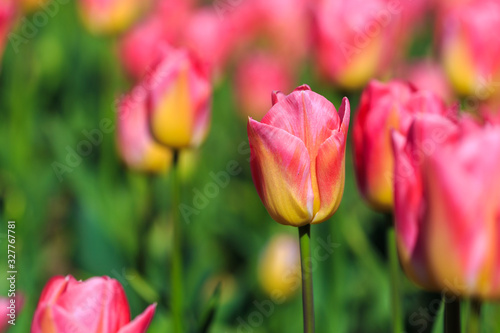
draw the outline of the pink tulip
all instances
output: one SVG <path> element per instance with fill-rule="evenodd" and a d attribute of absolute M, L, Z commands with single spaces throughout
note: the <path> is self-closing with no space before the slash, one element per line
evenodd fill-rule
<path fill-rule="evenodd" d="M 202 67 L 196 59 L 185 50 L 181 49 L 172 49 L 166 53 L 164 58 L 156 67 L 144 85 L 148 87 L 148 108 L 151 130 L 154 138 L 163 145 L 176 149 L 199 146 L 206 137 L 210 123 L 211 86 L 206 69 Z"/>
<path fill-rule="evenodd" d="M 392 128 L 405 135 L 414 115 L 422 113 L 446 114 L 448 110 L 440 99 L 429 91 L 418 91 L 409 84 L 401 81 L 392 81 L 386 84 L 376 81 L 372 81 L 363 92 L 354 123 L 353 133 L 354 139 L 354 162 L 357 179 L 360 190 L 367 201 L 376 209 L 383 211 L 391 211 L 393 206 L 393 188 L 391 178 L 393 170 L 393 157 L 390 134 Z"/>
<path fill-rule="evenodd" d="M 258 193 L 267 210 L 273 219 L 282 224 L 296 226 L 321 223 L 333 215 L 339 206 L 343 192 L 345 177 L 345 147 L 350 115 L 349 101 L 344 97 L 338 114 L 332 103 L 319 94 L 313 92 L 306 84 L 297 88 L 289 96 L 277 91 L 272 94 L 273 106 L 260 122 L 248 118 L 248 134 L 251 151 L 251 165 L 252 177 Z"/>
<path fill-rule="evenodd" d="M 9 33 L 16 18 L 17 10 L 15 1 L 9 0 L 2 0 L 0 3 L 0 58 L 3 53 L 4 49 L 7 39 Z"/>
<path fill-rule="evenodd" d="M 500 293 L 500 249 L 498 240 L 500 205 L 500 177 L 497 169 L 500 164 L 500 127 L 489 125 L 482 127 L 467 117 L 457 123 L 438 115 L 421 115 L 415 119 L 406 137 L 396 132 L 392 133 L 395 156 L 395 203 L 396 231 L 401 263 L 412 280 L 425 288 L 439 290 L 454 288 L 459 295 L 486 298 L 498 298 Z"/>
<path fill-rule="evenodd" d="M 117 137 L 118 149 L 122 158 L 129 167 L 136 170 L 157 173 L 165 173 L 170 167 L 172 160 L 172 152 L 167 148 L 157 143 L 152 137 L 149 130 L 145 96 L 138 91 L 134 91 L 121 100 L 118 110 L 117 129 Z"/>
<path fill-rule="evenodd" d="M 83 282 L 75 280 L 71 275 L 64 277 L 58 275 L 49 281 L 42 292 L 32 323 L 31 333 L 63 332 L 82 333 L 142 333 L 146 332 L 155 312 L 156 304 L 151 305 L 140 315 L 130 322 L 130 311 L 127 299 L 122 287 L 117 280 L 106 277 L 95 277 Z"/>
<path fill-rule="evenodd" d="M 442 62 L 449 78 L 456 90 L 459 94 L 473 95 L 477 97 L 483 96 L 489 92 L 500 96 L 496 82 L 500 81 L 500 41 L 498 34 L 500 27 L 500 2 L 492 0 L 473 0 L 475 1 L 460 2 L 442 7 L 438 17 L 438 37 L 440 44 Z"/>
<path fill-rule="evenodd" d="M 18 317 L 24 305 L 24 297 L 18 294 L 16 297 L 9 298 L 5 297 L 0 297 L 0 333 L 7 332 L 9 327 L 12 326 L 8 323 L 14 318 L 10 315 L 14 315 L 16 319 L 12 323 L 16 323 Z"/>
<path fill-rule="evenodd" d="M 292 87 L 293 83 L 292 74 L 288 68 L 278 58 L 268 54 L 261 54 L 251 54 L 247 58 L 240 61 L 236 70 L 235 86 L 236 90 L 237 104 L 241 112 L 245 115 L 260 120 L 268 110 L 270 91 L 277 89 L 281 91 L 289 91 Z"/>
<path fill-rule="evenodd" d="M 445 73 L 439 64 L 427 61 L 412 64 L 405 69 L 405 78 L 419 90 L 428 90 L 434 93 L 445 101 L 453 101 L 453 91 Z"/>
<path fill-rule="evenodd" d="M 388 4 L 383 0 L 355 0 L 351 1 L 319 0 L 314 8 L 314 29 L 316 37 L 316 51 L 321 73 L 326 77 L 331 79 L 338 84 L 350 89 L 359 88 L 386 69 L 395 51 L 395 41 L 397 29 L 397 22 L 402 9 L 400 5 L 396 6 Z"/>

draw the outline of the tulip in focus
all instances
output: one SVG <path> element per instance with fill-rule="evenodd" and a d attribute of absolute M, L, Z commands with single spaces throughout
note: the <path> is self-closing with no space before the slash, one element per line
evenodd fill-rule
<path fill-rule="evenodd" d="M 117 280 L 106 277 L 94 277 L 83 282 L 75 280 L 71 275 L 65 277 L 58 276 L 51 279 L 43 290 L 32 322 L 31 333 L 65 332 L 80 333 L 145 333 L 155 313 L 156 304 L 151 305 L 141 314 L 131 321 L 129 305 L 123 288 Z"/>
<path fill-rule="evenodd" d="M 141 96 L 136 96 L 133 93 L 124 97 L 120 103 L 118 112 L 117 127 L 117 137 L 118 149 L 122 158 L 129 167 L 136 170 L 154 173 L 163 173 L 168 170 L 172 162 L 172 152 L 167 148 L 157 143 L 151 136 L 149 129 L 145 99 Z"/>
<path fill-rule="evenodd" d="M 277 297 L 286 299 L 290 297 L 299 289 L 301 273 L 300 268 L 300 251 L 299 244 L 296 238 L 284 234 L 273 237 L 261 255 L 259 263 L 258 271 L 260 283 L 265 292 L 271 297 Z"/>
<path fill-rule="evenodd" d="M 405 135 L 415 114 L 423 113 L 446 114 L 448 111 L 442 100 L 429 91 L 419 91 L 409 84 L 401 81 L 392 81 L 386 84 L 372 80 L 362 94 L 360 103 L 354 123 L 353 133 L 354 139 L 354 161 L 357 181 L 361 192 L 367 201 L 376 209 L 382 211 L 391 211 L 393 206 L 393 191 L 392 176 L 394 164 L 390 133 L 392 128 Z"/>
<path fill-rule="evenodd" d="M 301 226 L 323 222 L 334 214 L 340 204 L 343 192 L 345 179 L 345 147 L 350 115 L 350 107 L 347 98 L 343 99 L 338 114 L 332 103 L 320 95 L 312 91 L 306 84 L 297 88 L 289 95 L 274 91 L 272 98 L 273 106 L 260 122 L 249 118 L 247 129 L 251 151 L 251 165 L 252 177 L 258 193 L 267 210 L 273 219 L 284 225 Z"/>
<path fill-rule="evenodd" d="M 111 34 L 118 33 L 124 30 L 134 23 L 134 22 L 147 7 L 149 1 L 141 0 L 79 0 L 81 18 L 86 28 L 91 32 L 95 34 Z"/>
<path fill-rule="evenodd" d="M 443 6 L 439 16 L 439 37 L 441 49 L 441 56 L 447 75 L 458 93 L 466 95 L 472 95 L 481 99 L 495 91 L 499 96 L 496 82 L 500 81 L 500 40 L 497 35 L 500 28 L 500 2 L 489 0 L 476 0 L 465 2 L 460 2 L 453 5 Z"/>
<path fill-rule="evenodd" d="M 239 62 L 235 77 L 237 104 L 244 115 L 260 120 L 268 110 L 270 91 L 277 89 L 281 91 L 289 91 L 292 87 L 293 83 L 292 74 L 288 68 L 277 58 L 266 54 L 253 54 Z"/>
<path fill-rule="evenodd" d="M 150 126 L 153 136 L 158 142 L 173 149 L 178 149 L 199 146 L 207 135 L 210 123 L 211 91 L 211 84 L 206 69 L 201 66 L 197 60 L 184 49 L 171 49 L 153 71 L 146 84 L 149 89 L 148 103 Z"/>
<path fill-rule="evenodd" d="M 498 298 L 500 294 L 500 262 L 498 241 L 500 208 L 500 175 L 497 170 L 500 163 L 500 127 L 492 125 L 480 126 L 467 117 L 457 123 L 438 115 L 421 115 L 415 119 L 406 137 L 394 131 L 393 138 L 395 157 L 395 202 L 396 232 L 401 263 L 406 272 L 415 283 L 432 290 L 452 289 L 461 296 L 485 298 Z"/>

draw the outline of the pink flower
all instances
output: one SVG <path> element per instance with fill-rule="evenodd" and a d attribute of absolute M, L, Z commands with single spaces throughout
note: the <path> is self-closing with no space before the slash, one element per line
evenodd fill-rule
<path fill-rule="evenodd" d="M 199 146 L 207 135 L 210 123 L 211 105 L 211 94 L 212 88 L 206 68 L 202 67 L 197 59 L 184 49 L 170 49 L 143 84 L 148 88 L 148 110 L 151 130 L 154 138 L 163 145 L 176 149 Z"/>
<path fill-rule="evenodd" d="M 15 1 L 9 0 L 0 1 L 0 58 L 3 53 L 4 47 L 6 43 L 8 35 L 11 29 L 16 17 L 17 9 Z"/>
<path fill-rule="evenodd" d="M 407 83 L 395 80 L 386 84 L 372 80 L 363 92 L 354 123 L 353 133 L 354 139 L 354 161 L 356 174 L 359 187 L 366 200 L 375 208 L 382 211 L 391 211 L 393 206 L 393 193 L 392 176 L 394 164 L 391 143 L 390 131 L 394 129 L 405 135 L 414 116 L 421 113 L 447 114 L 448 110 L 440 99 L 429 91 L 419 91 Z"/>
<path fill-rule="evenodd" d="M 130 311 L 127 299 L 122 287 L 117 280 L 106 277 L 95 277 L 83 282 L 75 280 L 71 275 L 64 277 L 58 275 L 49 281 L 42 292 L 32 323 L 31 333 L 63 332 L 86 333 L 142 333 L 146 332 L 155 312 L 156 304 L 151 305 L 140 315 L 130 322 Z"/>
<path fill-rule="evenodd" d="M 11 325 L 9 321 L 16 319 L 17 320 L 19 314 L 24 305 L 24 297 L 19 295 L 19 292 L 18 295 L 14 297 L 10 298 L 4 297 L 0 297 L 0 333 L 6 332 Z"/>
<path fill-rule="evenodd" d="M 500 163 L 500 127 L 489 125 L 482 127 L 467 117 L 456 123 L 442 116 L 425 114 L 416 118 L 406 136 L 393 132 L 395 159 L 395 209 L 397 241 L 402 265 L 412 280 L 423 287 L 435 290 L 454 287 L 460 295 L 488 298 L 498 298 L 500 293 L 500 249 L 498 240 L 500 208 L 500 175 L 497 170 Z"/>
<path fill-rule="evenodd" d="M 165 173 L 169 168 L 172 161 L 172 152 L 167 148 L 157 143 L 153 138 L 149 130 L 145 96 L 138 91 L 134 91 L 121 100 L 118 110 L 117 129 L 117 142 L 119 151 L 122 158 L 131 169 L 155 173 Z"/>
<path fill-rule="evenodd" d="M 454 95 L 446 74 L 438 63 L 427 61 L 423 62 L 420 62 L 409 65 L 405 70 L 405 78 L 419 90 L 428 90 L 434 93 L 445 101 L 452 101 Z"/>
<path fill-rule="evenodd" d="M 292 88 L 293 82 L 292 74 L 285 64 L 277 57 L 267 54 L 260 53 L 250 55 L 246 58 L 240 61 L 236 70 L 235 84 L 237 101 L 240 111 L 245 115 L 260 120 L 268 110 L 270 92 L 274 89 L 282 91 L 288 91 Z"/>
<path fill-rule="evenodd" d="M 313 92 L 306 84 L 297 88 L 289 96 L 277 91 L 272 94 L 273 106 L 260 122 L 249 118 L 248 127 L 248 134 L 251 151 L 251 162 L 252 177 L 258 193 L 267 210 L 273 219 L 282 224 L 296 226 L 321 223 L 333 215 L 339 206 L 342 197 L 345 179 L 345 147 L 350 115 L 349 101 L 344 97 L 338 114 L 332 103 L 319 94 Z"/>

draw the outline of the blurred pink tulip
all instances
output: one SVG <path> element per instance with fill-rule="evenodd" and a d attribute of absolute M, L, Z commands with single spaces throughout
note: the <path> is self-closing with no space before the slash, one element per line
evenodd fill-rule
<path fill-rule="evenodd" d="M 90 32 L 97 34 L 112 34 L 120 32 L 124 30 L 134 23 L 134 22 L 148 7 L 151 1 L 145 0 L 79 0 L 80 15 L 85 26 Z"/>
<path fill-rule="evenodd" d="M 451 282 L 459 295 L 486 298 L 498 298 L 500 294 L 500 263 L 498 235 L 500 208 L 500 175 L 497 170 L 500 163 L 500 127 L 490 125 L 481 127 L 469 118 L 464 118 L 458 124 L 442 116 L 425 114 L 417 117 L 409 130 L 406 138 L 398 132 L 392 133 L 395 155 L 395 209 L 397 241 L 402 265 L 412 280 L 425 288 L 436 290 L 448 288 Z"/>
<path fill-rule="evenodd" d="M 16 5 L 15 1 L 9 0 L 0 0 L 0 57 L 1 59 L 7 39 L 9 33 L 16 17 L 17 11 Z"/>
<path fill-rule="evenodd" d="M 210 125 L 211 103 L 211 83 L 206 69 L 187 50 L 171 48 L 166 54 L 162 60 L 143 84 L 148 88 L 148 108 L 151 130 L 154 138 L 160 143 L 171 148 L 176 149 L 199 146 L 206 137 Z"/>
<path fill-rule="evenodd" d="M 442 100 L 429 91 L 419 91 L 407 83 L 395 80 L 386 84 L 372 80 L 362 94 L 360 104 L 354 122 L 353 134 L 354 138 L 354 163 L 359 188 L 365 198 L 375 209 L 383 211 L 391 211 L 393 206 L 393 187 L 391 178 L 394 165 L 390 133 L 392 128 L 405 135 L 414 116 L 421 113 L 446 114 L 448 111 Z"/>
<path fill-rule="evenodd" d="M 318 0 L 314 8 L 314 31 L 316 38 L 316 51 L 321 73 L 343 87 L 353 89 L 361 87 L 371 79 L 384 71 L 389 63 L 395 51 L 395 41 L 399 16 L 401 12 L 401 3 L 397 6 L 382 0 L 358 0 L 348 1 L 326 0 Z"/>
<path fill-rule="evenodd" d="M 267 210 L 273 219 L 282 224 L 296 226 L 321 223 L 331 217 L 340 205 L 345 181 L 345 147 L 350 115 L 349 101 L 344 97 L 338 113 L 332 103 L 319 94 L 313 92 L 306 84 L 297 88 L 289 95 L 274 91 L 272 98 L 273 106 L 260 122 L 249 118 L 248 127 L 248 134 L 251 151 L 251 165 L 252 177 L 258 193 Z"/>
<path fill-rule="evenodd" d="M 140 315 L 130 322 L 130 311 L 127 299 L 122 287 L 117 280 L 106 277 L 95 277 L 83 282 L 75 280 L 71 275 L 65 276 L 56 276 L 49 281 L 42 292 L 32 323 L 31 333 L 63 332 L 82 333 L 145 333 L 155 313 L 156 304 L 151 305 Z"/>
<path fill-rule="evenodd" d="M 117 129 L 117 139 L 118 149 L 122 158 L 129 167 L 134 170 L 156 173 L 166 173 L 171 164 L 173 154 L 169 149 L 157 143 L 153 138 L 149 130 L 145 96 L 141 94 L 134 95 L 134 91 L 121 100 L 118 110 Z"/>
<path fill-rule="evenodd" d="M 286 91 L 290 91 L 293 85 L 292 73 L 278 57 L 267 54 L 252 54 L 238 63 L 236 71 L 235 85 L 237 102 L 240 111 L 246 116 L 259 120 L 267 113 L 269 106 L 269 101 L 271 96 L 270 92 L 274 90 Z"/>
<path fill-rule="evenodd" d="M 0 297 L 0 333 L 4 333 L 8 331 L 8 328 L 12 325 L 8 322 L 14 319 L 16 320 L 12 321 L 15 323 L 24 305 L 24 297 L 18 294 L 16 297 L 10 298 L 4 297 Z"/>
<path fill-rule="evenodd" d="M 419 90 L 428 90 L 434 93 L 445 101 L 450 102 L 453 100 L 453 91 L 451 86 L 445 73 L 440 65 L 436 63 L 427 61 L 423 62 L 415 63 L 406 68 L 405 71 L 404 77 Z"/>
<path fill-rule="evenodd" d="M 457 92 L 461 94 L 472 95 L 482 99 L 486 95 L 500 95 L 497 83 L 500 79 L 500 38 L 498 34 L 500 27 L 500 2 L 493 0 L 476 0 L 465 2 L 459 2 L 452 5 L 443 6 L 438 16 L 438 37 L 440 44 L 442 62 L 449 78 Z"/>

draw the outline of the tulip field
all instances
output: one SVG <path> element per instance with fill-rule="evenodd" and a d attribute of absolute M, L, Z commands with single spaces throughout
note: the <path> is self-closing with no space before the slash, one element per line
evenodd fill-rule
<path fill-rule="evenodd" d="M 499 0 L 0 0 L 0 333 L 380 333 L 500 333 L 500 9 Z"/>

